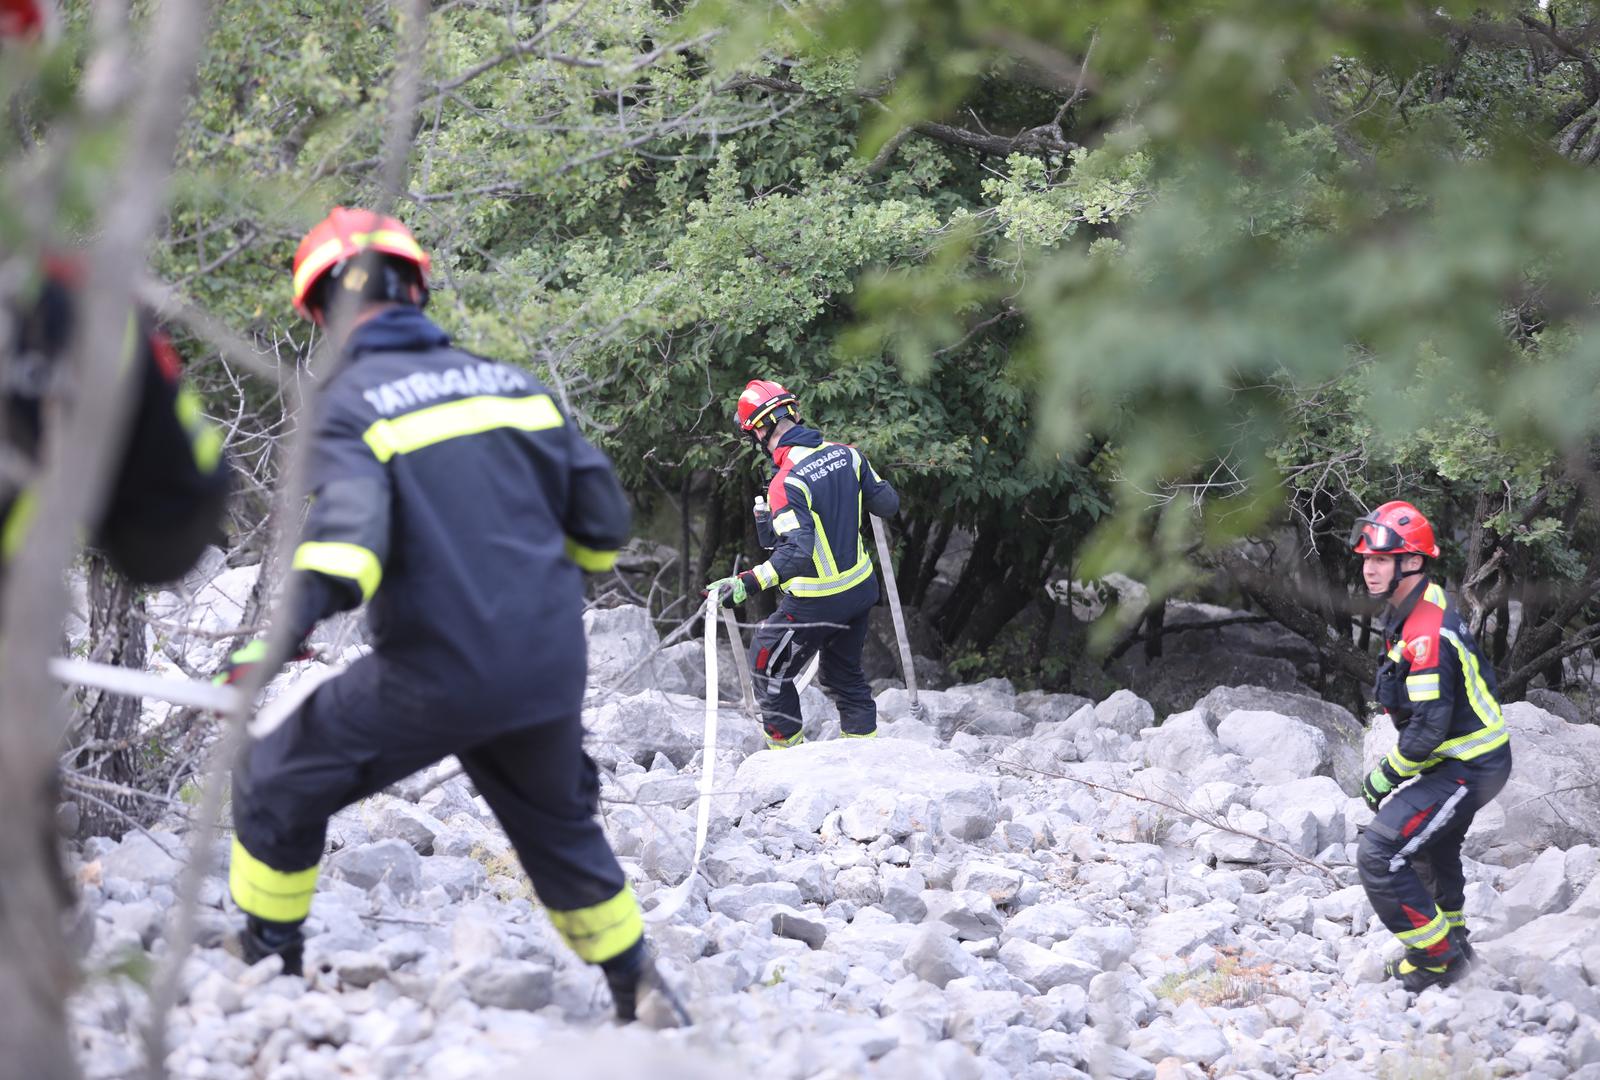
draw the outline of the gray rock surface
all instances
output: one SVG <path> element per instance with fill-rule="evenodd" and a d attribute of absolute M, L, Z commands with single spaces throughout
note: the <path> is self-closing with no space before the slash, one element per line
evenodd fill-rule
<path fill-rule="evenodd" d="M 1331 754 L 1327 738 L 1317 727 L 1279 713 L 1254 710 L 1234 710 L 1222 719 L 1217 729 L 1217 737 L 1225 749 L 1243 756 L 1258 783 L 1277 783 L 1309 777 L 1331 766 Z"/>
<path fill-rule="evenodd" d="M 1210 687 L 1190 712 L 1164 716 L 1145 694 L 1117 693 L 1096 704 L 992 681 L 930 692 L 927 723 L 906 717 L 903 691 L 883 690 L 883 739 L 844 744 L 808 695 L 808 747 L 767 753 L 749 720 L 723 710 L 708 848 L 678 914 L 648 928 L 660 967 L 682 990 L 701 1025 L 682 1035 L 611 1026 L 604 981 L 559 939 L 492 816 L 466 780 L 439 771 L 340 812 L 307 928 L 307 978 L 282 977 L 273 959 L 249 968 L 219 946 L 237 922 L 220 867 L 204 882 L 203 939 L 184 969 L 171 1027 L 170 1075 L 238 1080 L 436 1076 L 449 1080 L 543 1072 L 583 1080 L 637 1075 L 639 1061 L 664 1080 L 767 1074 L 823 1080 L 1295 1077 L 1524 1075 L 1600 1079 L 1600 851 L 1582 840 L 1587 793 L 1555 791 L 1589 767 L 1590 736 L 1529 705 L 1510 706 L 1523 788 L 1490 804 L 1467 865 L 1467 911 L 1481 963 L 1464 983 L 1410 998 L 1381 976 L 1399 946 L 1377 921 L 1349 862 L 1367 811 L 1344 790 L 1347 713 L 1270 687 Z M 650 680 L 617 695 L 594 683 L 585 713 L 603 775 L 602 817 L 646 910 L 688 873 L 701 769 L 702 703 L 658 676 L 665 663 L 688 685 L 700 646 L 689 641 L 649 660 Z M 123 842 L 87 837 L 72 853 L 83 900 L 74 916 L 90 970 L 137 969 L 164 951 L 177 861 L 139 833 Z M 146 990 L 131 979 L 86 979 L 69 1002 L 77 1053 L 84 1074 L 104 1079 L 138 1072 Z M 592 616 L 604 668 L 618 675 L 652 649 L 654 631 L 637 611 Z M 1303 662 L 1254 626 L 1252 661 Z M 175 818 L 154 834 L 181 857 L 188 824 Z M 1204 649 L 1175 645 L 1170 660 L 1214 660 Z M 1223 822 L 1220 830 L 1190 819 L 1189 810 Z"/>

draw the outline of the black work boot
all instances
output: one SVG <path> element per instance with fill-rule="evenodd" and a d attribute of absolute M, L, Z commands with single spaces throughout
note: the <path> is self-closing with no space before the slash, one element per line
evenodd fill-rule
<path fill-rule="evenodd" d="M 282 974 L 298 976 L 302 974 L 303 948 L 304 940 L 301 923 L 279 923 L 248 915 L 245 926 L 238 938 L 240 956 L 248 964 L 253 965 L 268 956 L 275 954 L 282 957 Z"/>
<path fill-rule="evenodd" d="M 1450 929 L 1449 938 L 1452 947 L 1462 963 L 1469 968 L 1476 963 L 1476 955 L 1469 939 L 1469 931 L 1464 925 Z"/>
<path fill-rule="evenodd" d="M 692 1021 L 678 996 L 662 977 L 647 947 L 642 940 L 620 956 L 602 965 L 613 999 L 618 1023 L 639 1022 L 656 1030 L 689 1026 Z"/>
<path fill-rule="evenodd" d="M 1397 979 L 1406 990 L 1417 994 L 1430 987 L 1446 987 L 1458 982 L 1468 974 L 1471 963 L 1457 950 L 1453 948 L 1448 952 L 1438 957 L 1418 957 L 1410 953 L 1399 960 L 1385 964 L 1385 975 Z"/>

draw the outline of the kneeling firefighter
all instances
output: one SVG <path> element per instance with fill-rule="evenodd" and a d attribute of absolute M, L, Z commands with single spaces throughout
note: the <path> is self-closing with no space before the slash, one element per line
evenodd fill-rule
<path fill-rule="evenodd" d="M 796 678 L 820 649 L 820 683 L 837 705 L 844 738 L 870 738 L 876 735 L 876 706 L 860 664 L 871 610 L 880 594 L 862 535 L 866 512 L 887 518 L 898 510 L 899 498 L 856 447 L 825 440 L 818 431 L 802 425 L 796 397 L 776 381 L 751 380 L 737 402 L 738 429 L 777 467 L 766 494 L 771 521 L 771 557 L 751 570 L 712 583 L 706 588 L 726 606 L 741 604 L 752 593 L 777 586 L 784 594 L 776 612 L 760 626 L 749 653 L 769 748 L 789 748 L 804 741 Z"/>
<path fill-rule="evenodd" d="M 1412 991 L 1458 981 L 1473 960 L 1463 909 L 1465 883 L 1461 855 L 1463 840 L 1476 813 L 1503 789 L 1512 767 L 1509 735 L 1497 701 L 1493 670 L 1443 589 L 1427 577 L 1428 560 L 1440 555 L 1431 524 L 1412 504 L 1392 500 L 1357 522 L 1351 537 L 1352 550 L 1363 557 L 1363 579 L 1370 595 L 1387 603 L 1383 656 L 1373 694 L 1398 729 L 1398 744 L 1366 778 L 1362 796 L 1377 815 L 1362 834 L 1357 858 L 1361 879 L 1374 910 L 1407 949 L 1386 971 Z"/>
<path fill-rule="evenodd" d="M 318 394 L 310 478 L 313 503 L 294 560 L 292 640 L 302 641 L 321 618 L 367 601 L 375 650 L 312 692 L 277 728 L 253 742 L 235 773 L 230 891 L 249 920 L 240 941 L 247 960 L 275 953 L 297 971 L 328 819 L 336 811 L 454 753 L 493 810 L 558 932 L 580 957 L 603 968 L 620 1018 L 674 1027 L 689 1020 L 646 951 L 640 907 L 598 823 L 597 769 L 582 747 L 580 712 L 586 668 L 582 573 L 609 569 L 628 531 L 629 507 L 607 459 L 578 433 L 547 389 L 523 370 L 462 352 L 425 314 L 429 258 L 398 219 L 338 207 L 303 239 L 293 263 L 295 308 L 321 327 L 338 306 L 350 314 L 341 365 Z M 261 642 L 235 654 L 224 677 L 236 679 L 246 664 L 268 662 Z"/>

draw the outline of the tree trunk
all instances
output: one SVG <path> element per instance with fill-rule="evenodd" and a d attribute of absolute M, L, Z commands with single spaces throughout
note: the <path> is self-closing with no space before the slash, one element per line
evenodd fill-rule
<path fill-rule="evenodd" d="M 901 514 L 903 527 L 900 531 L 901 547 L 896 580 L 900 590 L 902 603 L 907 604 L 915 586 L 915 576 L 922 563 L 934 523 L 932 519 L 926 518 L 905 521 Z"/>
<path fill-rule="evenodd" d="M 1144 644 L 1144 652 L 1147 660 L 1159 659 L 1163 654 L 1164 623 L 1167 604 L 1164 596 L 1153 602 L 1147 610 L 1143 621 L 1149 633 Z"/>
<path fill-rule="evenodd" d="M 1503 596 L 1500 604 L 1496 610 L 1496 623 L 1491 648 L 1491 662 L 1498 670 L 1504 665 L 1508 650 L 1510 614 L 1509 601 Z"/>
<path fill-rule="evenodd" d="M 713 481 L 707 508 L 703 542 L 696 567 L 696 581 L 703 584 L 723 575 L 724 567 L 714 566 L 724 534 L 724 520 L 725 502 L 721 486 Z"/>
<path fill-rule="evenodd" d="M 940 523 L 931 541 L 924 552 L 920 563 L 907 578 L 900 581 L 902 601 L 909 606 L 920 607 L 925 601 L 927 591 L 935 579 L 939 560 L 943 557 L 953 531 L 953 515 L 947 515 Z"/>
<path fill-rule="evenodd" d="M 995 544 L 987 542 L 986 530 L 980 529 L 974 539 L 974 544 L 953 591 L 934 617 L 942 643 L 947 646 L 954 644 L 962 635 L 973 612 L 989 591 L 1002 572 L 996 561 Z"/>
<path fill-rule="evenodd" d="M 686 472 L 680 486 L 679 501 L 681 534 L 680 535 L 680 594 L 685 597 L 691 596 L 691 577 L 692 569 L 690 563 L 692 555 L 691 508 L 691 490 L 692 472 Z"/>
<path fill-rule="evenodd" d="M 1042 610 L 1041 621 L 1037 631 L 1029 658 L 1029 667 L 1030 671 L 1039 673 L 1042 681 L 1045 660 L 1048 654 L 1055 620 L 1058 615 L 1059 605 L 1047 594 L 1039 600 Z"/>
<path fill-rule="evenodd" d="M 103 557 L 91 556 L 88 584 L 90 657 L 99 662 L 143 670 L 147 660 L 145 622 L 136 616 L 144 614 L 143 600 L 132 585 L 113 571 Z M 143 704 L 139 699 L 98 692 L 80 730 L 84 739 L 95 747 L 80 754 L 73 766 L 85 775 L 129 787 L 138 787 L 141 749 L 138 736 Z M 95 803 L 85 802 L 81 807 L 84 835 L 104 835 L 120 840 L 128 827 L 127 818 Z M 143 808 L 136 802 L 108 794 L 99 797 L 134 818 Z"/>

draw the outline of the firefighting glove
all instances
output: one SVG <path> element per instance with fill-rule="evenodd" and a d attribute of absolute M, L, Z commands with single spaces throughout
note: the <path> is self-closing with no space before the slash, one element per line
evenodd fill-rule
<path fill-rule="evenodd" d="M 743 604 L 751 593 L 760 591 L 760 587 L 754 574 L 748 570 L 737 575 L 712 582 L 704 591 L 704 595 L 715 596 L 721 606 L 730 608 Z"/>
<path fill-rule="evenodd" d="M 267 640 L 257 638 L 232 653 L 222 668 L 212 679 L 213 685 L 224 686 L 234 685 L 241 681 L 252 671 L 268 659 Z M 294 650 L 288 661 L 301 661 L 314 658 L 315 653 L 302 641 Z"/>
<path fill-rule="evenodd" d="M 1371 810 L 1376 813 L 1384 800 L 1402 780 L 1392 773 L 1385 761 L 1372 770 L 1363 783 L 1362 797 Z"/>

